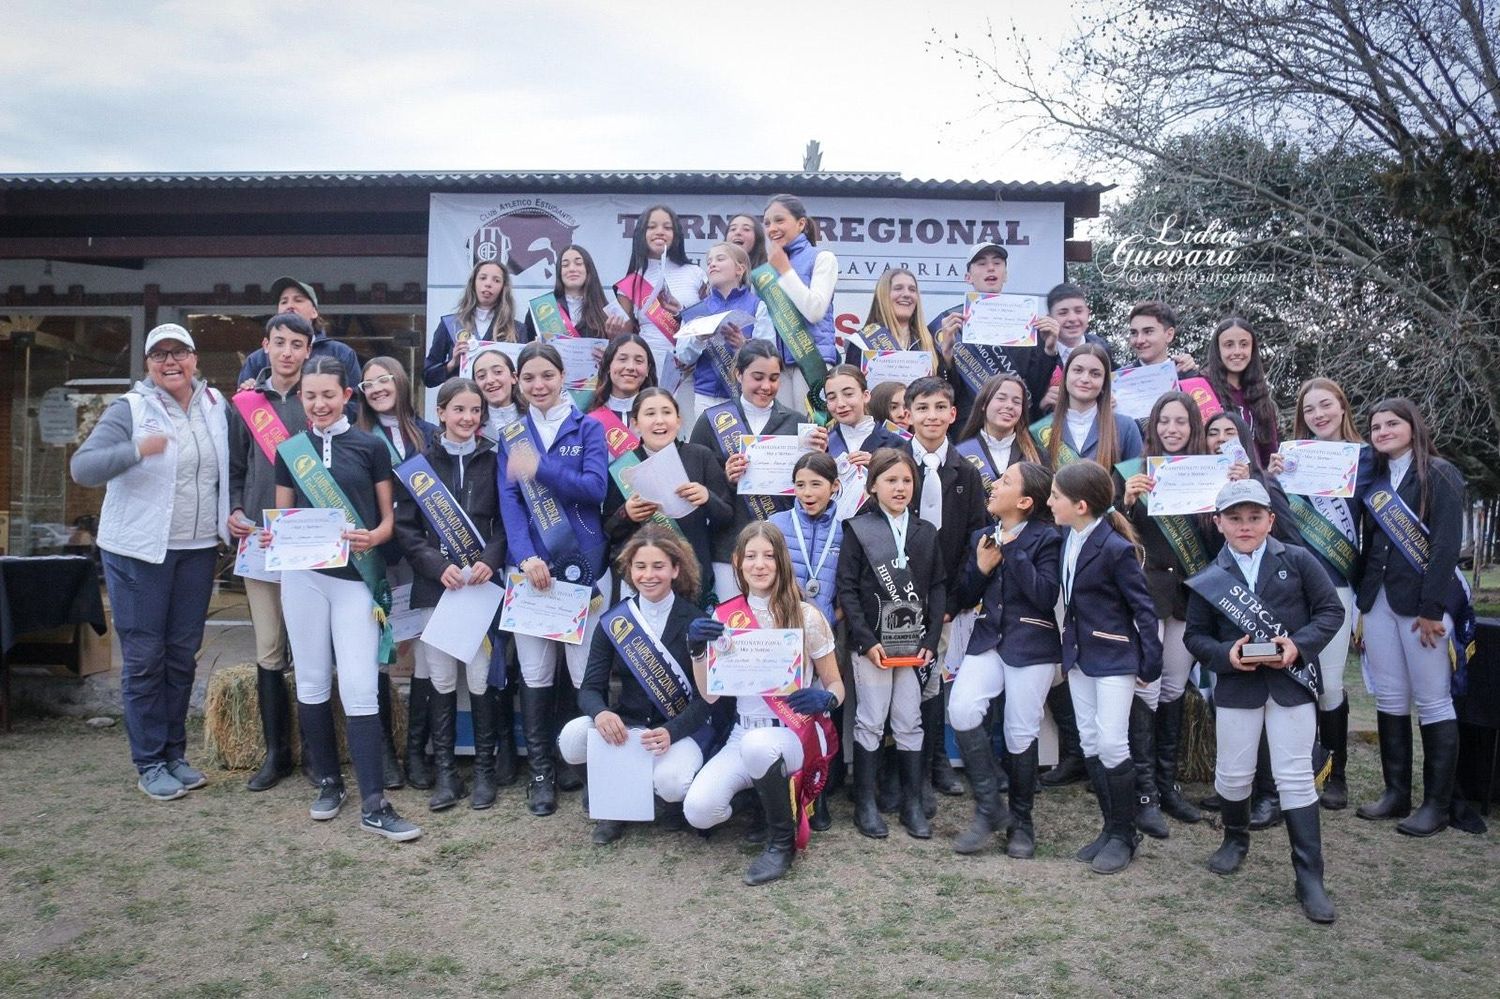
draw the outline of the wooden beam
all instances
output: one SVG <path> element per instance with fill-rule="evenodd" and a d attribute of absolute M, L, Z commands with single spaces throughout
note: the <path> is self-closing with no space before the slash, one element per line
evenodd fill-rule
<path fill-rule="evenodd" d="M 266 235 L 79 237 L 0 237 L 0 259 L 64 259 L 84 261 L 186 257 L 191 258 L 319 256 L 359 256 L 426 257 L 427 235 L 387 234 L 383 235 L 307 236 Z"/>
<path fill-rule="evenodd" d="M 1067 240 L 1064 245 L 1064 258 L 1066 263 L 1090 263 L 1093 259 L 1093 251 L 1092 242 L 1087 240 Z"/>

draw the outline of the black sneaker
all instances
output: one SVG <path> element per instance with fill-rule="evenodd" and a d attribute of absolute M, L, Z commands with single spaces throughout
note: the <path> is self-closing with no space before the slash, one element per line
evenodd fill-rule
<path fill-rule="evenodd" d="M 332 820 L 338 816 L 347 796 L 344 784 L 340 778 L 330 777 L 318 781 L 319 795 L 309 810 L 312 819 L 320 821 Z"/>
<path fill-rule="evenodd" d="M 361 828 L 396 842 L 403 842 L 417 839 L 422 833 L 420 827 L 402 818 L 389 803 L 385 801 L 379 809 L 373 812 L 362 812 Z"/>

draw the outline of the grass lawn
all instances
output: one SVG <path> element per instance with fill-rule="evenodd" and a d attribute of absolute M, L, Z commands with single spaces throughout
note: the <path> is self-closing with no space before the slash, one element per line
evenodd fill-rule
<path fill-rule="evenodd" d="M 1345 812 L 1324 814 L 1328 883 L 1341 912 L 1337 925 L 1316 928 L 1295 905 L 1284 830 L 1254 834 L 1251 857 L 1237 877 L 1217 878 L 1202 867 L 1219 838 L 1211 825 L 1177 826 L 1167 842 L 1146 841 L 1130 870 L 1116 877 L 1094 876 L 1070 856 L 1096 829 L 1097 810 L 1080 786 L 1038 795 L 1038 859 L 958 858 L 947 843 L 968 818 L 968 799 L 943 799 L 932 841 L 863 839 L 852 829 L 847 801 L 835 803 L 836 823 L 778 884 L 750 890 L 738 880 L 752 854 L 735 823 L 710 839 L 638 827 L 609 849 L 594 848 L 575 793 L 547 820 L 527 815 L 519 786 L 505 789 L 495 810 L 428 815 L 421 792 L 395 792 L 397 805 L 427 832 L 416 844 L 394 845 L 357 830 L 354 807 L 330 824 L 307 819 L 311 790 L 299 777 L 259 796 L 243 790 L 244 773 L 212 773 L 210 786 L 174 803 L 152 803 L 135 790 L 122 729 L 92 730 L 73 720 L 24 719 L 0 743 L 0 995 L 238 996 L 453 995 L 1167 995 L 1494 996 L 1500 941 L 1500 848 L 1495 839 L 1452 832 L 1419 842 Z M 1356 803 L 1377 791 L 1376 750 L 1356 739 L 1350 777 Z"/>

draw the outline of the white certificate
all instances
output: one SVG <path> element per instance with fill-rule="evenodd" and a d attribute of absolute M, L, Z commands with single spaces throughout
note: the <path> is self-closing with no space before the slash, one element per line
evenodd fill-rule
<path fill-rule="evenodd" d="M 266 549 L 262 547 L 260 540 L 260 530 L 256 529 L 246 536 L 240 539 L 237 548 L 234 570 L 235 574 L 244 578 L 273 583 L 280 583 L 280 573 L 266 570 Z"/>
<path fill-rule="evenodd" d="M 270 571 L 307 570 L 345 567 L 349 559 L 349 544 L 343 533 L 351 528 L 342 510 L 331 508 L 264 509 L 264 521 L 272 536 L 265 554 L 265 568 Z"/>
<path fill-rule="evenodd" d="M 389 617 L 392 628 L 393 641 L 404 641 L 420 637 L 431 614 L 431 608 L 412 609 L 410 605 L 411 583 L 404 583 L 394 586 L 391 591 L 392 607 Z"/>
<path fill-rule="evenodd" d="M 467 378 L 472 378 L 475 353 L 482 347 L 496 347 L 510 359 L 514 367 L 517 363 L 518 357 L 525 344 L 506 341 L 492 341 L 472 340 L 470 344 L 463 363 L 460 367 L 460 376 Z"/>
<path fill-rule="evenodd" d="M 867 498 L 866 486 L 868 478 L 868 472 L 866 467 L 853 464 L 848 458 L 847 454 L 841 454 L 835 459 L 838 472 L 839 493 L 836 498 L 835 515 L 837 520 L 846 520 L 857 513 Z"/>
<path fill-rule="evenodd" d="M 551 345 L 558 350 L 564 363 L 564 379 L 566 389 L 590 391 L 596 387 L 599 362 L 594 355 L 596 349 L 602 349 L 607 341 L 598 338 L 575 336 L 559 336 L 550 341 Z"/>
<path fill-rule="evenodd" d="M 669 446 L 620 472 L 621 479 L 642 499 L 658 504 L 665 516 L 675 519 L 687 516 L 696 508 L 692 503 L 676 494 L 676 490 L 689 481 L 677 447 Z"/>
<path fill-rule="evenodd" d="M 635 821 L 652 821 L 654 817 L 654 783 L 653 776 L 655 756 L 641 744 L 642 729 L 629 729 L 625 743 L 619 746 L 610 745 L 592 725 L 587 732 L 587 766 L 589 817 L 596 820 Z"/>
<path fill-rule="evenodd" d="M 1283 470 L 1277 479 L 1285 492 L 1304 495 L 1348 498 L 1354 495 L 1361 445 L 1357 443 L 1306 440 L 1282 442 L 1279 451 L 1283 457 Z"/>
<path fill-rule="evenodd" d="M 1148 418 L 1155 403 L 1165 393 L 1176 390 L 1178 383 L 1176 366 L 1172 361 L 1167 361 L 1156 364 L 1139 366 L 1114 372 L 1111 388 L 1112 400 L 1117 411 L 1133 419 L 1144 420 Z"/>
<path fill-rule="evenodd" d="M 499 626 L 501 630 L 564 642 L 576 645 L 581 644 L 591 598 L 591 587 L 555 579 L 547 590 L 539 591 L 532 587 L 525 573 L 512 571 L 508 576 L 508 587 L 505 593 Z"/>
<path fill-rule="evenodd" d="M 752 696 L 790 693 L 800 687 L 803 667 L 803 633 L 801 629 L 728 629 L 721 638 L 710 644 L 708 656 L 707 693 L 722 696 Z"/>
<path fill-rule="evenodd" d="M 754 325 L 754 316 L 744 310 L 730 310 L 725 312 L 701 316 L 684 323 L 678 332 L 676 338 L 679 342 L 685 338 L 706 338 L 717 333 L 724 324 L 733 322 L 743 333 Z"/>
<path fill-rule="evenodd" d="M 1219 455 L 1174 455 L 1147 457 L 1147 472 L 1154 479 L 1149 502 L 1149 516 L 1183 515 L 1213 512 L 1218 494 L 1228 481 L 1229 458 Z"/>
<path fill-rule="evenodd" d="M 492 581 L 480 584 L 466 585 L 454 590 L 444 589 L 420 636 L 423 642 L 446 653 L 464 663 L 471 661 L 479 650 L 504 594 Z"/>
<path fill-rule="evenodd" d="M 793 469 L 799 457 L 812 449 L 804 443 L 806 435 L 799 430 L 797 435 L 741 435 L 741 452 L 748 457 L 749 463 L 737 486 L 737 494 L 742 495 L 790 496 L 795 494 L 793 483 Z"/>
<path fill-rule="evenodd" d="M 926 351 L 886 351 L 864 350 L 862 354 L 868 388 L 872 389 L 886 381 L 907 385 L 919 378 L 931 375 L 933 371 L 932 354 Z"/>
<path fill-rule="evenodd" d="M 1006 346 L 1035 346 L 1037 342 L 1034 322 L 1037 317 L 1046 314 L 1045 301 L 1038 296 L 1011 294 L 988 294 L 977 292 L 968 292 L 965 299 L 965 319 L 962 335 L 963 342 L 973 345 Z"/>

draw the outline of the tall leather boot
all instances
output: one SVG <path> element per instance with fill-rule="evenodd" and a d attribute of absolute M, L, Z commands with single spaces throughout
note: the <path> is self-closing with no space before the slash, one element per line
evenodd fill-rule
<path fill-rule="evenodd" d="M 921 750 L 910 751 L 897 749 L 897 756 L 902 788 L 902 803 L 900 813 L 901 824 L 912 838 L 926 839 L 931 837 L 931 827 L 922 805 L 921 791 L 927 777 L 926 763 Z"/>
<path fill-rule="evenodd" d="M 560 732 L 565 724 L 582 713 L 577 705 L 577 691 L 565 669 L 560 671 L 554 694 L 554 731 Z M 556 778 L 556 786 L 559 791 L 568 792 L 576 791 L 584 787 L 585 782 L 582 768 L 563 760 L 554 742 L 552 748 Z"/>
<path fill-rule="evenodd" d="M 1285 810 L 1283 814 L 1288 834 L 1295 877 L 1297 897 L 1307 919 L 1319 923 L 1333 923 L 1336 918 L 1336 909 L 1323 884 L 1324 867 L 1321 844 L 1319 806 L 1314 804 L 1299 808 Z"/>
<path fill-rule="evenodd" d="M 1144 833 L 1158 839 L 1169 837 L 1169 829 L 1161 809 L 1155 778 L 1156 759 L 1155 738 L 1155 714 L 1147 704 L 1138 697 L 1132 698 L 1128 724 L 1128 746 L 1136 778 L 1134 806 L 1136 826 Z"/>
<path fill-rule="evenodd" d="M 877 805 L 883 814 L 894 814 L 900 811 L 901 803 L 901 790 L 899 768 L 894 744 L 886 742 L 876 751 L 879 763 L 877 782 Z"/>
<path fill-rule="evenodd" d="M 1009 812 L 998 791 L 997 764 L 990 742 L 988 728 L 982 725 L 977 728 L 954 732 L 975 801 L 974 816 L 970 826 L 955 839 L 953 849 L 958 854 L 975 854 L 989 846 L 995 834 L 1005 831 L 1009 823 Z"/>
<path fill-rule="evenodd" d="M 1104 770 L 1109 801 L 1109 837 L 1091 863 L 1091 870 L 1097 874 L 1113 874 L 1125 870 L 1133 858 L 1139 838 L 1136 831 L 1133 805 L 1136 799 L 1136 772 L 1133 762 L 1127 759 L 1115 767 Z"/>
<path fill-rule="evenodd" d="M 1004 706 L 1006 695 L 1003 691 L 992 700 L 986 719 L 985 727 L 990 739 L 997 765 L 996 773 L 998 793 L 1003 796 L 1008 795 L 1010 777 L 1009 754 L 1006 747 L 1003 732 Z"/>
<path fill-rule="evenodd" d="M 933 789 L 938 793 L 949 796 L 962 796 L 964 792 L 963 782 L 952 767 L 946 747 L 946 711 L 952 684 L 947 682 L 941 684 L 940 694 L 921 703 L 921 719 L 924 733 L 923 750 L 928 754 L 929 772 Z"/>
<path fill-rule="evenodd" d="M 491 700 L 496 738 L 496 755 L 495 782 L 498 787 L 509 786 L 517 782 L 518 760 L 515 736 L 515 710 L 516 692 L 511 685 L 503 689 L 490 687 L 486 696 Z"/>
<path fill-rule="evenodd" d="M 290 746 L 290 698 L 281 671 L 257 667 L 258 708 L 267 752 L 261 767 L 246 783 L 250 791 L 264 791 L 273 787 L 282 779 L 291 775 L 294 769 Z"/>
<path fill-rule="evenodd" d="M 1097 756 L 1084 757 L 1084 765 L 1098 803 L 1102 815 L 1101 830 L 1095 839 L 1078 850 L 1075 854 L 1075 860 L 1086 863 L 1091 863 L 1106 843 L 1110 835 L 1111 825 L 1111 799 L 1105 769 Z"/>
<path fill-rule="evenodd" d="M 1007 856 L 1017 859 L 1028 859 L 1033 857 L 1035 852 L 1035 837 L 1032 817 L 1038 765 L 1038 745 L 1034 739 L 1022 753 L 1008 755 L 1008 761 L 1010 770 L 1009 795 L 1011 817 L 1010 832 L 1006 850 Z"/>
<path fill-rule="evenodd" d="M 1458 756 L 1458 724 L 1455 719 L 1419 726 L 1424 754 L 1423 777 L 1423 800 L 1416 812 L 1397 825 L 1397 832 L 1416 837 L 1427 837 L 1446 829 L 1449 824 Z"/>
<path fill-rule="evenodd" d="M 405 780 L 400 767 L 393 738 L 393 727 L 392 704 L 393 698 L 392 681 L 388 673 L 380 672 L 377 687 L 378 710 L 382 734 L 382 788 L 387 789 L 399 789 L 405 786 Z"/>
<path fill-rule="evenodd" d="M 434 691 L 429 700 L 429 713 L 436 771 L 433 792 L 429 799 L 429 810 L 435 812 L 442 811 L 452 807 L 464 796 L 465 790 L 457 769 L 455 756 L 457 691 L 443 693 Z"/>
<path fill-rule="evenodd" d="M 1358 817 L 1371 820 L 1405 818 L 1411 812 L 1412 735 L 1409 715 L 1391 715 L 1377 712 L 1377 723 L 1384 791 L 1376 802 L 1358 807 L 1356 811 Z"/>
<path fill-rule="evenodd" d="M 486 810 L 494 805 L 497 795 L 497 787 L 495 779 L 496 763 L 496 739 L 494 697 L 497 691 L 491 686 L 480 696 L 471 695 L 471 717 L 473 722 L 474 740 L 473 786 L 469 806 L 474 810 Z"/>
<path fill-rule="evenodd" d="M 430 735 L 430 710 L 429 705 L 433 692 L 430 679 L 413 677 L 408 698 L 408 729 L 405 761 L 408 781 L 414 789 L 427 790 L 433 787 L 435 778 L 427 757 L 427 747 Z"/>
<path fill-rule="evenodd" d="M 814 799 L 809 818 L 809 827 L 811 831 L 824 832 L 832 828 L 831 802 L 834 796 L 826 789 Z"/>
<path fill-rule="evenodd" d="M 879 839 L 888 837 L 888 828 L 876 803 L 876 786 L 879 752 L 865 749 L 856 743 L 854 750 L 854 764 L 853 784 L 855 811 L 854 818 L 856 827 L 863 836 Z"/>
<path fill-rule="evenodd" d="M 1239 801 L 1224 801 L 1221 811 L 1223 822 L 1223 840 L 1220 846 L 1210 857 L 1207 863 L 1208 869 L 1214 873 L 1227 876 L 1238 870 L 1247 855 L 1250 844 L 1249 828 L 1250 800 L 1246 798 Z"/>
<path fill-rule="evenodd" d="M 1156 779 L 1161 811 L 1180 822 L 1193 825 L 1201 820 L 1201 812 L 1184 797 L 1177 781 L 1179 752 L 1184 717 L 1185 697 L 1181 696 L 1168 704 L 1159 704 L 1155 716 Z"/>
<path fill-rule="evenodd" d="M 743 881 L 752 886 L 776 880 L 787 874 L 792 864 L 795 852 L 796 826 L 784 760 L 778 759 L 766 774 L 753 782 L 767 820 L 767 837 L 764 852 L 749 865 Z"/>
<path fill-rule="evenodd" d="M 1089 775 L 1082 752 L 1076 718 L 1067 681 L 1049 689 L 1046 701 L 1058 730 L 1059 748 L 1059 763 L 1041 776 L 1038 781 L 1044 788 L 1053 788 L 1092 779 Z"/>
<path fill-rule="evenodd" d="M 534 816 L 548 816 L 556 811 L 555 771 L 551 749 L 552 733 L 553 688 L 535 688 L 522 684 L 520 692 L 523 727 L 527 750 L 527 759 L 530 778 L 528 789 L 528 809 Z"/>
<path fill-rule="evenodd" d="M 1263 729 L 1258 748 L 1256 769 L 1252 788 L 1250 826 L 1251 831 L 1264 829 L 1279 823 L 1282 818 L 1277 789 L 1271 763 L 1268 739 Z"/>
<path fill-rule="evenodd" d="M 1337 708 L 1326 712 L 1320 710 L 1317 715 L 1320 742 L 1330 755 L 1330 772 L 1320 795 L 1320 805 L 1329 810 L 1341 810 L 1347 808 L 1348 800 L 1346 774 L 1348 735 L 1349 704 L 1346 696 Z"/>

